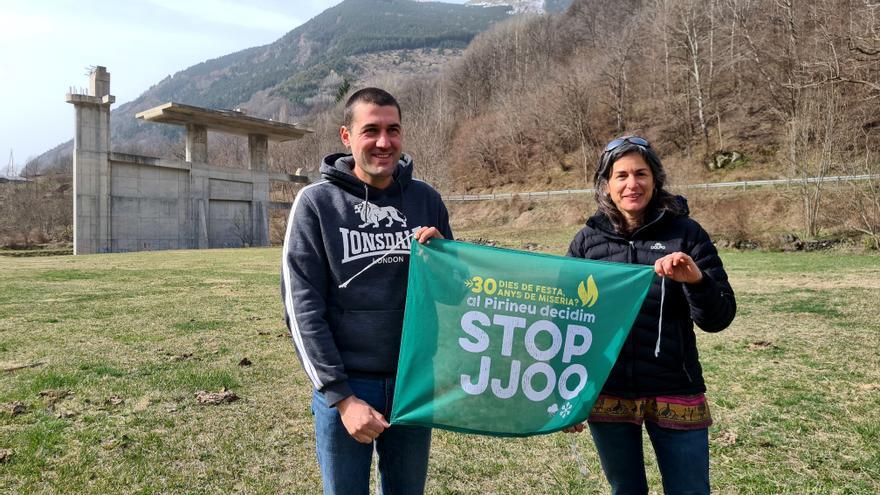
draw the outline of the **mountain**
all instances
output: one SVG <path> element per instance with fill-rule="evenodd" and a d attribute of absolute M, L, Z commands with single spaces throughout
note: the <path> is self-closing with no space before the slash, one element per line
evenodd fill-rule
<path fill-rule="evenodd" d="M 473 6 L 488 7 L 507 6 L 511 7 L 514 13 L 544 13 L 544 0 L 468 0 L 464 5 Z"/>
<path fill-rule="evenodd" d="M 515 14 L 528 13 L 538 14 L 543 13 L 558 13 L 564 11 L 572 2 L 572 0 L 468 0 L 465 4 L 471 6 L 492 7 L 505 6 L 509 6 Z"/>
<path fill-rule="evenodd" d="M 473 37 L 493 23 L 507 17 L 508 8 L 474 9 L 459 5 L 434 2 L 422 3 L 405 0 L 346 0 L 322 13 L 269 45 L 251 48 L 193 66 L 162 81 L 143 96 L 167 100 L 173 98 L 193 104 L 214 107 L 228 107 L 245 102 L 256 92 L 269 90 L 275 95 L 285 97 L 294 103 L 303 104 L 318 92 L 317 81 L 334 71 L 339 74 L 350 74 L 355 68 L 348 57 L 361 54 L 403 49 L 444 48 L 464 48 Z"/>
<path fill-rule="evenodd" d="M 572 4 L 572 0 L 544 0 L 543 4 L 545 13 L 552 14 L 564 12 Z"/>
<path fill-rule="evenodd" d="M 314 108 L 334 103 L 339 91 L 365 76 L 374 75 L 385 67 L 407 73 L 436 72 L 445 61 L 459 55 L 473 37 L 493 24 L 510 16 L 511 7 L 504 5 L 481 8 L 437 2 L 417 2 L 410 0 L 346 0 L 330 8 L 268 45 L 249 48 L 195 65 L 162 79 L 133 101 L 121 105 L 113 111 L 112 126 L 114 149 L 135 152 L 148 152 L 179 139 L 182 130 L 172 126 L 157 126 L 134 119 L 135 113 L 169 101 L 174 101 L 212 108 L 242 108 L 253 116 L 273 117 L 305 114 Z M 38 157 L 35 165 L 38 171 L 51 166 L 57 153 Z M 60 149 L 69 150 L 73 144 L 65 143 Z"/>

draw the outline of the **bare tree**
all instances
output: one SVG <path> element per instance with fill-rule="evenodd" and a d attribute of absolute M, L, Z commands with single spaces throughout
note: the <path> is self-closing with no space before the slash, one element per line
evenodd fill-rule
<path fill-rule="evenodd" d="M 862 141 L 862 156 L 857 159 L 844 161 L 844 169 L 848 175 L 866 175 L 873 178 L 866 180 L 853 180 L 848 182 L 848 193 L 844 196 L 848 209 L 856 213 L 855 217 L 848 222 L 850 227 L 868 237 L 873 249 L 880 249 L 880 178 L 880 161 L 877 156 L 878 135 L 864 130 L 858 138 Z"/>
<path fill-rule="evenodd" d="M 247 138 L 241 136 L 219 133 L 209 132 L 208 158 L 208 162 L 213 164 L 236 168 L 247 167 L 248 160 L 247 143 Z"/>
<path fill-rule="evenodd" d="M 555 118 L 551 121 L 559 136 L 563 141 L 558 144 L 569 149 L 572 143 L 580 153 L 584 185 L 588 187 L 591 182 L 590 168 L 594 159 L 593 150 L 598 144 L 598 139 L 592 125 L 594 121 L 593 81 L 587 64 L 572 64 L 570 73 L 561 74 L 555 83 L 558 93 L 550 96 L 557 102 L 552 114 Z"/>
<path fill-rule="evenodd" d="M 607 58 L 601 65 L 601 72 L 610 97 L 610 105 L 615 116 L 616 127 L 615 134 L 620 134 L 626 129 L 628 108 L 631 99 L 628 93 L 629 84 L 628 73 L 634 47 L 636 24 L 628 22 L 623 24 L 616 32 L 603 37 L 600 45 Z"/>
<path fill-rule="evenodd" d="M 310 122 L 306 122 L 306 127 L 311 128 L 314 132 L 306 135 L 301 139 L 270 145 L 269 152 L 269 165 L 271 170 L 293 173 L 297 170 L 315 175 L 324 156 L 333 153 L 342 151 L 342 145 L 339 139 L 339 128 L 342 123 L 342 104 L 338 104 L 332 109 L 313 115 Z"/>
<path fill-rule="evenodd" d="M 251 219 L 250 219 L 248 214 L 241 210 L 238 210 L 231 220 L 231 231 L 237 240 L 239 240 L 243 247 L 249 247 L 253 245 L 253 232 Z"/>
<path fill-rule="evenodd" d="M 709 117 L 711 110 L 715 66 L 716 12 L 717 0 L 682 0 L 673 7 L 673 15 L 667 28 L 673 33 L 673 38 L 679 49 L 674 58 L 678 59 L 689 76 L 690 85 L 689 94 L 696 108 L 697 121 L 704 147 L 704 154 L 709 155 L 711 148 L 709 137 Z"/>
<path fill-rule="evenodd" d="M 412 155 L 416 164 L 414 171 L 418 177 L 438 187 L 445 186 L 449 181 L 449 150 L 447 144 L 451 139 L 452 122 L 450 117 L 449 100 L 442 85 L 433 85 L 426 79 L 417 79 L 409 84 L 402 92 L 399 99 L 404 110 L 404 139 L 405 151 Z"/>
<path fill-rule="evenodd" d="M 842 151 L 840 142 L 842 135 L 840 128 L 842 115 L 839 88 L 832 86 L 826 86 L 803 99 L 797 113 L 788 123 L 788 133 L 786 137 L 788 166 L 790 170 L 790 176 L 798 179 L 803 203 L 803 231 L 805 236 L 812 238 L 818 236 L 821 200 L 824 190 L 824 184 L 821 180 L 811 181 L 816 178 L 825 178 L 834 167 L 835 157 Z"/>

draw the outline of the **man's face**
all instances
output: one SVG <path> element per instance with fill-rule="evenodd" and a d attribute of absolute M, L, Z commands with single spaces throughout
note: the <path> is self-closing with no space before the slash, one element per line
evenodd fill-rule
<path fill-rule="evenodd" d="M 383 189 L 392 183 L 392 176 L 401 154 L 402 144 L 402 131 L 398 109 L 394 106 L 380 106 L 370 103 L 357 102 L 352 108 L 352 121 L 350 127 L 340 127 L 340 136 L 343 142 L 351 151 L 355 162 L 354 173 L 361 181 L 375 187 Z"/>

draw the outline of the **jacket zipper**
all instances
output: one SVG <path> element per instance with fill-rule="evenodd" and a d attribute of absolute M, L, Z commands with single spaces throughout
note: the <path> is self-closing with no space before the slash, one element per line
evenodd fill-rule
<path fill-rule="evenodd" d="M 693 383 L 693 380 L 687 369 L 687 361 L 685 353 L 684 334 L 684 330 L 679 326 L 679 347 L 681 356 L 682 364 L 682 368 L 686 376 L 690 383 Z"/>
<path fill-rule="evenodd" d="M 634 370 L 634 366 L 636 359 L 636 337 L 634 332 L 631 333 L 629 353 L 631 358 L 628 361 L 626 370 L 628 386 L 630 390 L 635 390 Z M 631 264 L 635 264 L 636 260 L 636 254 L 633 240 L 628 240 L 629 248 L 627 256 L 628 262 Z"/>

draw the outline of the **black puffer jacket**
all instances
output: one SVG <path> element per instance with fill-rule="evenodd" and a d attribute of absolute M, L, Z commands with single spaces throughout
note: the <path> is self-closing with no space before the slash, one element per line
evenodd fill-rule
<path fill-rule="evenodd" d="M 585 227 L 577 233 L 569 248 L 568 256 L 607 261 L 652 265 L 662 256 L 678 251 L 691 255 L 704 276 L 700 283 L 691 286 L 667 279 L 663 315 L 663 324 L 659 355 L 655 357 L 661 301 L 661 277 L 656 277 L 635 321 L 627 339 L 601 393 L 630 398 L 664 395 L 685 395 L 706 392 L 698 357 L 694 324 L 709 332 L 721 331 L 731 323 L 736 311 L 735 299 L 721 260 L 706 231 L 695 221 L 688 217 L 686 205 L 683 214 L 657 213 L 629 237 L 616 234 L 610 222 L 603 214 L 597 214 L 588 220 Z"/>

